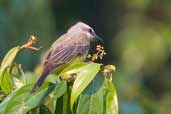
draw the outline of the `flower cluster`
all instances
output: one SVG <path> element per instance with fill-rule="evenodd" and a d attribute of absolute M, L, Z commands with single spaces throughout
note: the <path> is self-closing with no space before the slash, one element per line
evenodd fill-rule
<path fill-rule="evenodd" d="M 98 51 L 94 54 L 93 55 L 89 54 L 88 55 L 87 57 L 91 59 L 93 61 L 97 60 L 99 57 L 102 61 L 104 55 L 106 55 L 106 53 L 104 49 L 105 48 L 100 45 L 97 45 L 96 47 L 96 51 Z"/>

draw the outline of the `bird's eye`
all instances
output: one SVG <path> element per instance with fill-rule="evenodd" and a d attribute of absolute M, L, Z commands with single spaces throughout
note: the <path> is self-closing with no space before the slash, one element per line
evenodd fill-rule
<path fill-rule="evenodd" d="M 92 29 L 88 29 L 89 33 L 93 33 L 93 30 Z"/>

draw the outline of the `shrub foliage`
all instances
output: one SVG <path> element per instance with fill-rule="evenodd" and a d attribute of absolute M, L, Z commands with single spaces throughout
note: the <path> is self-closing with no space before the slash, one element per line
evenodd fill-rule
<path fill-rule="evenodd" d="M 21 65 L 15 63 L 15 60 L 19 52 L 24 50 L 22 46 L 18 46 L 9 50 L 5 56 L 1 63 L 0 72 L 0 114 L 118 114 L 118 104 L 116 92 L 115 88 L 112 82 L 112 77 L 111 72 L 106 73 L 102 72 L 101 64 L 93 62 L 86 62 L 74 63 L 64 69 L 60 72 L 56 74 L 50 74 L 47 79 L 39 90 L 33 93 L 30 91 L 38 78 L 37 73 L 33 72 L 29 74 L 24 72 L 21 67 Z"/>

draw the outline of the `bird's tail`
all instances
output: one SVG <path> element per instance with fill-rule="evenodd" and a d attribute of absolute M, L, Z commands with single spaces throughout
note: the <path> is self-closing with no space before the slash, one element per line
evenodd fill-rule
<path fill-rule="evenodd" d="M 42 73 L 39 79 L 36 83 L 32 89 L 32 93 L 33 92 L 37 91 L 38 88 L 39 90 L 39 88 L 43 83 L 50 71 L 46 68 L 45 68 Z"/>

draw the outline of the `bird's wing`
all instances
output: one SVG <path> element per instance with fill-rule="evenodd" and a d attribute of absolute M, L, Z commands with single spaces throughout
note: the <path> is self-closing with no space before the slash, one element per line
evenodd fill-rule
<path fill-rule="evenodd" d="M 62 47 L 59 46 L 55 48 L 57 49 L 53 50 L 50 51 L 46 61 L 45 64 L 45 65 L 49 65 L 47 66 L 51 65 L 53 67 L 57 67 L 62 64 L 70 62 L 70 60 L 74 59 L 77 56 L 82 55 L 88 51 L 89 49 L 89 44 L 79 43 L 74 44 L 70 43 L 68 44 L 64 45 L 66 46 L 60 46 Z M 53 51 L 53 53 L 51 52 Z"/>

